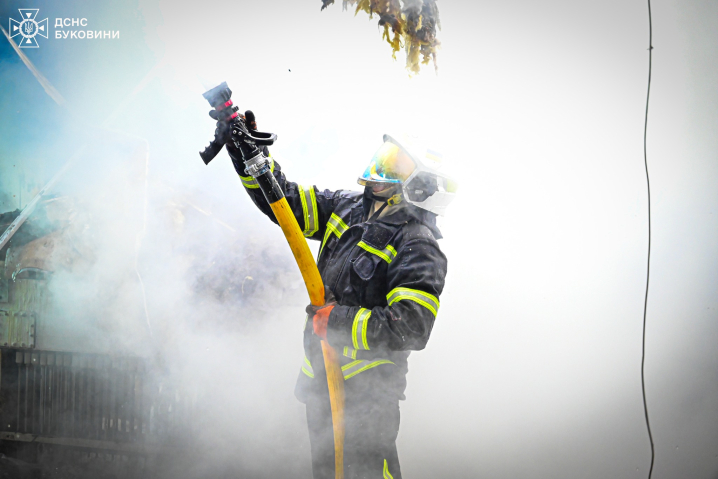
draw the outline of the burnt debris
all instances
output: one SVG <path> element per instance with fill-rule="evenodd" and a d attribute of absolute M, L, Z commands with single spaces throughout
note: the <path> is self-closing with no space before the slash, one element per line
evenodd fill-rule
<path fill-rule="evenodd" d="M 435 0 L 343 0 L 343 8 L 346 9 L 350 5 L 355 8 L 355 15 L 362 11 L 366 12 L 372 19 L 375 15 L 379 17 L 378 25 L 383 28 L 382 38 L 392 47 L 392 55 L 395 59 L 397 54 L 403 47 L 406 52 L 406 67 L 410 74 L 419 74 L 421 64 L 428 64 L 432 61 L 437 70 L 437 53 L 440 43 L 436 37 L 437 29 L 441 29 L 438 8 Z M 322 0 L 322 10 L 333 4 L 335 0 Z"/>

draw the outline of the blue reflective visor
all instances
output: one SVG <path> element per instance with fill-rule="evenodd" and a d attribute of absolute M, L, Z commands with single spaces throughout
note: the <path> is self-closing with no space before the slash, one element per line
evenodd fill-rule
<path fill-rule="evenodd" d="M 371 183 L 402 183 L 412 174 L 416 167 L 414 162 L 400 147 L 393 143 L 387 141 L 377 150 L 363 174 L 358 180 L 359 184 L 364 185 Z"/>

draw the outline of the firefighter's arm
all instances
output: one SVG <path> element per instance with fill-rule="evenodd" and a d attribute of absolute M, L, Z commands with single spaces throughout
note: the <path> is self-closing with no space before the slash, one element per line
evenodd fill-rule
<path fill-rule="evenodd" d="M 270 167 L 292 210 L 305 237 L 318 240 L 322 239 L 326 228 L 326 224 L 335 206 L 338 197 L 337 193 L 328 190 L 320 191 L 314 185 L 304 186 L 287 180 L 280 166 L 269 154 L 265 146 L 265 155 L 269 156 Z M 254 178 L 246 174 L 243 163 L 235 158 L 232 151 L 228 149 L 243 186 L 257 207 L 275 223 L 277 223 L 275 216 Z"/>
<path fill-rule="evenodd" d="M 327 338 L 330 344 L 335 347 L 348 346 L 357 350 L 369 350 L 381 347 L 393 350 L 420 350 L 424 348 L 430 335 L 439 307 L 439 297 L 443 289 L 447 266 L 447 260 L 432 237 L 406 241 L 398 251 L 396 256 L 388 266 L 387 282 L 388 286 L 387 305 L 370 309 L 338 305 L 332 310 L 327 323 Z"/>

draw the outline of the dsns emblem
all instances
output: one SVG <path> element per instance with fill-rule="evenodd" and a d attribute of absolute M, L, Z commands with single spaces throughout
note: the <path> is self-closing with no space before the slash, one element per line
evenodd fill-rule
<path fill-rule="evenodd" d="M 10 37 L 22 36 L 18 42 L 20 48 L 39 48 L 38 42 L 35 38 L 36 34 L 48 39 L 48 18 L 41 21 L 36 21 L 39 9 L 21 9 L 19 11 L 22 18 L 19 22 L 11 18 L 9 22 Z"/>

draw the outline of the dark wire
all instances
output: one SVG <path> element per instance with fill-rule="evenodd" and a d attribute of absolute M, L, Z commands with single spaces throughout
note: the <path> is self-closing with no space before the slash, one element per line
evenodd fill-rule
<path fill-rule="evenodd" d="M 642 393 L 645 418 L 651 449 L 651 460 L 648 479 L 651 479 L 654 464 L 655 450 L 650 424 L 646 399 L 645 380 L 644 368 L 645 364 L 646 324 L 647 307 L 650 271 L 651 237 L 651 205 L 650 184 L 647 160 L 647 136 L 648 110 L 650 94 L 652 63 L 652 30 L 651 7 L 650 0 L 648 0 L 649 34 L 649 64 L 648 81 L 644 128 L 644 161 L 646 176 L 648 199 L 648 251 L 646 283 L 644 303 L 641 371 Z"/>

